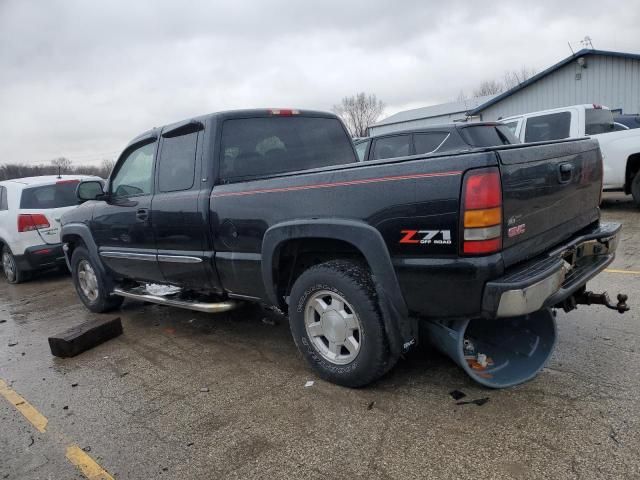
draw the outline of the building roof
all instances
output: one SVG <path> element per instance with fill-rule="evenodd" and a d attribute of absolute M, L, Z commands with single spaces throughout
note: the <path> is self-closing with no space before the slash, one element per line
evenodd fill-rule
<path fill-rule="evenodd" d="M 577 58 L 592 55 L 607 56 L 618 57 L 628 59 L 640 60 L 640 54 L 635 54 L 620 52 L 591 49 L 583 49 L 564 59 L 507 91 L 495 96 L 487 101 L 478 105 L 467 113 L 471 116 L 476 115 L 488 107 L 497 103 L 541 79 L 573 61 Z"/>
<path fill-rule="evenodd" d="M 480 97 L 467 99 L 467 100 L 428 106 L 399 112 L 376 123 L 371 127 L 394 124 L 409 121 L 457 113 L 467 112 L 470 108 L 475 108 L 492 99 L 496 95 L 489 95 Z"/>

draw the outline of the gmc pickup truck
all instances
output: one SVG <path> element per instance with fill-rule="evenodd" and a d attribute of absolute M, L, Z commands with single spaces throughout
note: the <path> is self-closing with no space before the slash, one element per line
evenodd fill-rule
<path fill-rule="evenodd" d="M 614 306 L 606 295 L 586 292 L 586 283 L 613 261 L 621 225 L 600 222 L 599 206 L 602 183 L 602 160 L 597 142 L 589 139 L 471 149 L 465 153 L 425 155 L 359 162 L 344 125 L 332 114 L 310 111 L 275 109 L 214 113 L 148 131 L 134 139 L 121 154 L 106 185 L 94 181 L 80 183 L 76 194 L 84 203 L 61 219 L 64 249 L 79 298 L 91 312 L 115 310 L 127 298 L 207 312 L 222 312 L 247 301 L 275 307 L 288 315 L 292 336 L 302 355 L 322 378 L 345 386 L 362 387 L 383 375 L 422 337 L 450 355 L 476 382 L 497 389 L 531 379 L 543 366 L 555 344 L 554 308 L 574 309 L 576 305 L 600 303 L 623 312 L 627 308 L 622 295 Z M 151 283 L 175 287 L 158 294 Z"/>

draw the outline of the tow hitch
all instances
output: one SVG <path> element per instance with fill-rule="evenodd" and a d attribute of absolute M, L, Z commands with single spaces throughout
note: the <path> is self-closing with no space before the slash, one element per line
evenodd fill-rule
<path fill-rule="evenodd" d="M 629 306 L 625 303 L 629 297 L 625 294 L 618 294 L 617 296 L 618 304 L 613 304 L 607 292 L 604 292 L 599 294 L 584 290 L 567 298 L 562 305 L 562 308 L 567 312 L 571 311 L 581 304 L 586 305 L 603 305 L 612 310 L 616 310 L 621 314 L 629 310 Z"/>

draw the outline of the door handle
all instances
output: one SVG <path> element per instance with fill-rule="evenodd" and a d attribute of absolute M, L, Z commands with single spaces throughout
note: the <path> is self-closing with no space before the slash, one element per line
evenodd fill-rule
<path fill-rule="evenodd" d="M 569 163 L 564 163 L 559 166 L 558 175 L 558 179 L 560 183 L 566 183 L 570 182 L 572 177 L 574 166 Z"/>
<path fill-rule="evenodd" d="M 149 213 L 148 209 L 138 209 L 136 213 L 136 218 L 139 220 L 144 221 L 148 220 Z"/>

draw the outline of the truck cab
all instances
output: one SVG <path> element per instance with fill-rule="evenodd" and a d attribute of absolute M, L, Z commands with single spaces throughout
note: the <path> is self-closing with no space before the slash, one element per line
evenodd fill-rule
<path fill-rule="evenodd" d="M 634 201 L 640 206 L 640 130 L 627 129 L 615 122 L 611 110 L 607 107 L 595 104 L 583 104 L 523 114 L 500 119 L 521 142 L 537 142 L 589 136 L 598 140 L 602 152 L 604 167 L 603 189 L 611 191 L 622 191 L 633 196 Z"/>

